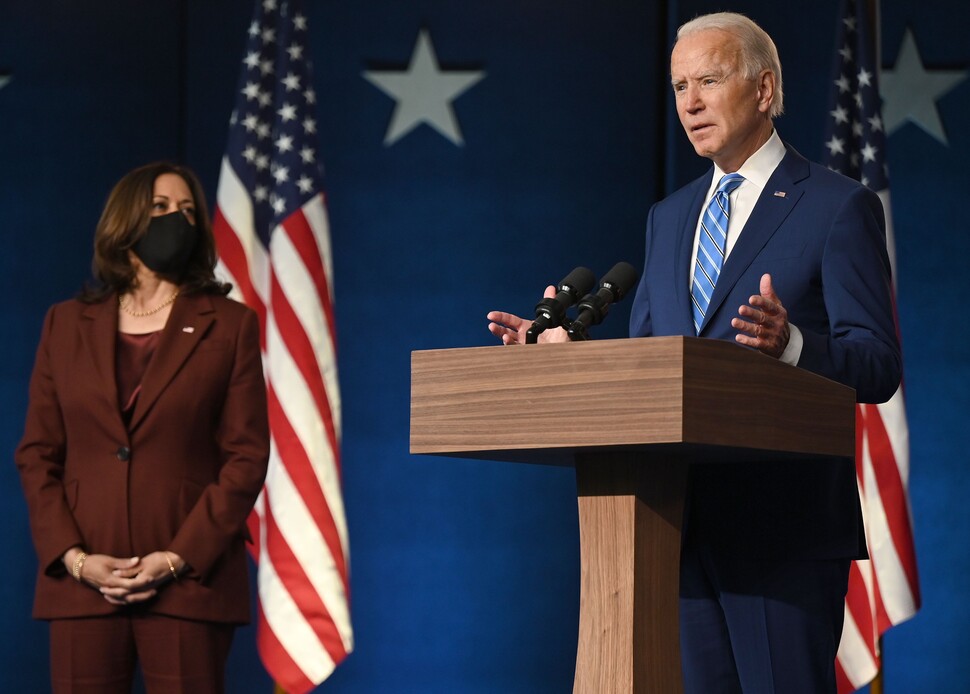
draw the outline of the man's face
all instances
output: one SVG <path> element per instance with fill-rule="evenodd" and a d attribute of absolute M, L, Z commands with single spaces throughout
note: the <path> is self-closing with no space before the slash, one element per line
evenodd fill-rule
<path fill-rule="evenodd" d="M 770 93 L 773 88 L 773 76 L 768 72 L 755 79 L 745 79 L 740 72 L 737 39 L 723 30 L 709 29 L 688 35 L 677 42 L 671 56 L 671 78 L 679 118 L 697 154 L 711 159 L 727 173 L 733 172 L 768 139 L 772 131 L 771 122 L 767 115 L 770 105 Z"/>

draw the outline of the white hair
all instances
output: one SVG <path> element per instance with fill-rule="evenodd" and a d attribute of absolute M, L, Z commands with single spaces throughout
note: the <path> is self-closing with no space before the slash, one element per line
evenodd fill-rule
<path fill-rule="evenodd" d="M 782 114 L 784 109 L 781 64 L 775 44 L 767 33 L 753 21 L 742 14 L 726 12 L 698 16 L 680 26 L 677 32 L 677 40 L 691 34 L 707 30 L 720 30 L 731 34 L 738 39 L 740 46 L 738 59 L 739 67 L 744 78 L 755 80 L 764 69 L 772 72 L 775 78 L 775 88 L 769 115 L 773 118 Z"/>

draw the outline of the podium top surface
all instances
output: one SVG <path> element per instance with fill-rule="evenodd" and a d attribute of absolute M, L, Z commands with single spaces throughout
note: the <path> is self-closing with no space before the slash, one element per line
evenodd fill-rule
<path fill-rule="evenodd" d="M 800 456 L 853 457 L 855 453 L 855 390 L 729 342 L 689 337 L 659 337 L 548 344 L 417 351 L 412 353 L 410 450 L 415 453 L 542 462 L 540 450 L 560 454 L 608 449 L 627 450 L 699 451 L 720 449 Z"/>

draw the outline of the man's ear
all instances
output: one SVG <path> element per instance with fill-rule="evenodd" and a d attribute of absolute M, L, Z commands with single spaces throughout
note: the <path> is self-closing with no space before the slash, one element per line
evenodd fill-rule
<path fill-rule="evenodd" d="M 768 70 L 763 70 L 758 77 L 758 87 L 757 91 L 758 103 L 758 109 L 762 112 L 767 112 L 770 110 L 774 97 L 775 81 L 775 77 L 772 71 Z"/>

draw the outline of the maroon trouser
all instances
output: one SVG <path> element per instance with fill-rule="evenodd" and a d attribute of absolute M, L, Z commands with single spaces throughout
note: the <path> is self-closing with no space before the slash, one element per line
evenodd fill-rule
<path fill-rule="evenodd" d="M 195 692 L 220 693 L 224 691 L 225 667 L 236 625 L 188 620 L 146 613 L 130 613 L 101 617 L 53 620 L 50 624 L 52 689 L 55 694 L 128 694 L 131 690 L 136 668 L 140 666 L 147 694 L 170 694 Z"/>

